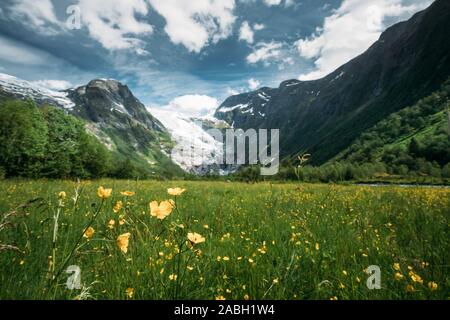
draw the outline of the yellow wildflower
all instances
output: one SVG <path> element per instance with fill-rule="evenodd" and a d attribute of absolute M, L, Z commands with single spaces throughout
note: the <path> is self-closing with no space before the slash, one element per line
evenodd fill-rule
<path fill-rule="evenodd" d="M 216 296 L 215 300 L 226 300 L 224 296 L 220 295 L 221 296 Z"/>
<path fill-rule="evenodd" d="M 135 195 L 135 192 L 129 191 L 122 191 L 124 192 L 120 192 L 122 196 L 125 196 L 130 197 Z"/>
<path fill-rule="evenodd" d="M 399 271 L 401 270 L 400 264 L 398 263 L 394 263 L 393 266 L 394 270 Z"/>
<path fill-rule="evenodd" d="M 113 208 L 114 213 L 118 213 L 121 209 L 123 204 L 122 201 L 117 201 Z"/>
<path fill-rule="evenodd" d="M 115 224 L 115 220 L 113 219 L 111 219 L 108 223 L 108 227 L 109 229 L 113 229 Z"/>
<path fill-rule="evenodd" d="M 134 289 L 130 287 L 126 289 L 126 293 L 128 298 L 131 299 L 133 298 L 134 293 Z"/>
<path fill-rule="evenodd" d="M 62 200 L 66 199 L 66 193 L 63 191 L 62 191 L 58 193 L 58 198 Z"/>
<path fill-rule="evenodd" d="M 248 294 L 245 294 L 243 298 L 245 299 L 243 300 L 249 300 L 250 298 Z"/>
<path fill-rule="evenodd" d="M 404 277 L 401 273 L 397 272 L 394 276 L 397 281 L 399 281 L 403 279 Z"/>
<path fill-rule="evenodd" d="M 418 283 L 423 284 L 423 281 L 421 277 L 413 271 L 411 270 L 409 273 L 409 275 L 413 281 Z"/>
<path fill-rule="evenodd" d="M 415 291 L 415 288 L 412 286 L 414 285 L 408 284 L 406 288 L 407 292 L 411 293 Z"/>
<path fill-rule="evenodd" d="M 92 238 L 95 232 L 95 229 L 92 227 L 88 227 L 90 228 L 87 228 L 83 235 L 85 238 L 90 239 Z"/>
<path fill-rule="evenodd" d="M 129 244 L 129 239 L 131 235 L 131 233 L 124 233 L 126 234 L 119 235 L 116 242 L 119 248 L 123 253 L 127 253 Z"/>
<path fill-rule="evenodd" d="M 150 210 L 151 216 L 155 217 L 160 220 L 164 220 L 166 217 L 170 215 L 174 207 L 174 206 L 173 202 L 169 201 L 162 201 L 159 205 L 157 201 L 153 201 L 148 205 L 150 206 Z"/>
<path fill-rule="evenodd" d="M 106 199 L 110 197 L 112 193 L 112 189 L 106 189 L 102 186 L 100 186 L 97 191 L 98 196 L 102 199 Z"/>
<path fill-rule="evenodd" d="M 169 279 L 172 281 L 176 281 L 178 276 L 175 274 L 171 274 L 170 276 L 169 274 Z"/>
<path fill-rule="evenodd" d="M 428 283 L 428 288 L 432 291 L 434 291 L 438 289 L 438 284 L 436 282 L 432 282 L 432 281 Z"/>
<path fill-rule="evenodd" d="M 188 240 L 193 244 L 199 244 L 205 242 L 206 239 L 202 236 L 200 234 L 193 232 L 195 233 L 188 233 L 187 236 Z"/>
<path fill-rule="evenodd" d="M 177 187 L 175 188 L 168 188 L 167 191 L 169 195 L 174 196 L 179 196 L 186 191 L 186 189 L 182 189 L 182 188 Z"/>

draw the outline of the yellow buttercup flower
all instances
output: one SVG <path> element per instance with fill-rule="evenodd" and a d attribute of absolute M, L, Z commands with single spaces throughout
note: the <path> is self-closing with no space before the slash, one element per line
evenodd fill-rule
<path fill-rule="evenodd" d="M 404 277 L 401 273 L 397 272 L 394 276 L 397 281 L 402 280 Z"/>
<path fill-rule="evenodd" d="M 224 296 L 220 295 L 221 296 L 216 296 L 215 300 L 226 300 Z"/>
<path fill-rule="evenodd" d="M 83 235 L 85 238 L 90 239 L 92 238 L 95 232 L 95 229 L 92 227 L 88 227 L 90 228 L 87 228 Z"/>
<path fill-rule="evenodd" d="M 119 193 L 123 196 L 125 196 L 130 197 L 135 195 L 135 192 L 129 191 L 123 191 Z"/>
<path fill-rule="evenodd" d="M 411 272 L 410 270 L 409 275 L 413 281 L 418 283 L 423 284 L 423 280 L 422 279 L 419 275 L 412 271 Z"/>
<path fill-rule="evenodd" d="M 394 263 L 393 266 L 394 270 L 399 271 L 401 270 L 400 264 L 398 263 Z"/>
<path fill-rule="evenodd" d="M 119 235 L 116 242 L 119 248 L 123 253 L 127 253 L 129 244 L 129 239 L 131 235 L 131 233 L 124 233 L 126 234 Z"/>
<path fill-rule="evenodd" d="M 131 299 L 133 298 L 134 293 L 134 289 L 130 287 L 126 289 L 126 293 L 128 298 Z"/>
<path fill-rule="evenodd" d="M 151 216 L 155 217 L 160 220 L 164 220 L 166 217 L 170 215 L 174 207 L 174 203 L 170 201 L 163 201 L 158 205 L 158 201 L 153 201 L 148 205 L 150 206 L 150 210 Z"/>
<path fill-rule="evenodd" d="M 62 200 L 66 199 L 66 192 L 62 191 L 58 193 L 58 198 Z"/>
<path fill-rule="evenodd" d="M 186 189 L 182 189 L 182 188 L 177 187 L 175 188 L 168 188 L 167 191 L 169 195 L 174 196 L 179 196 L 186 191 Z"/>
<path fill-rule="evenodd" d="M 438 289 L 438 284 L 436 282 L 432 282 L 432 281 L 428 283 L 428 288 L 432 291 L 434 291 Z"/>
<path fill-rule="evenodd" d="M 249 300 L 250 298 L 248 294 L 245 294 L 244 296 L 244 300 Z"/>
<path fill-rule="evenodd" d="M 117 201 L 113 208 L 114 213 L 118 213 L 121 209 L 123 205 L 122 201 Z"/>
<path fill-rule="evenodd" d="M 414 292 L 415 292 L 415 288 L 412 286 L 414 285 L 408 284 L 406 288 L 407 292 L 411 293 Z"/>
<path fill-rule="evenodd" d="M 175 274 L 171 274 L 170 276 L 169 274 L 169 279 L 172 281 L 176 281 L 178 276 Z"/>
<path fill-rule="evenodd" d="M 106 189 L 102 186 L 100 186 L 97 191 L 98 196 L 102 199 L 106 199 L 110 197 L 112 193 L 112 189 Z"/>
<path fill-rule="evenodd" d="M 115 220 L 111 219 L 108 223 L 108 227 L 109 229 L 113 229 L 115 224 Z"/>
<path fill-rule="evenodd" d="M 193 244 L 199 244 L 205 242 L 206 239 L 202 236 L 200 234 L 193 232 L 195 233 L 188 233 L 187 236 L 188 240 Z"/>

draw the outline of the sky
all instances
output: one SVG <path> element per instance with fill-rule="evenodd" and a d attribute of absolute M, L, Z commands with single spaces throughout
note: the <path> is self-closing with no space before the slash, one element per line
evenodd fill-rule
<path fill-rule="evenodd" d="M 128 85 L 137 98 L 150 107 L 160 107 L 195 116 L 209 114 L 228 96 L 257 89 L 264 86 L 278 87 L 279 83 L 287 79 L 313 80 L 323 77 L 369 48 L 386 28 L 413 15 L 431 4 L 431 0 L 162 0 L 2 0 L 0 4 L 0 71 L 57 90 L 83 85 L 96 78 L 116 79 Z"/>

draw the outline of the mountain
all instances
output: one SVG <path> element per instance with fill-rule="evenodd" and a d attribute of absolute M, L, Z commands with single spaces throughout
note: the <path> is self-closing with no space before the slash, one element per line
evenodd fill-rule
<path fill-rule="evenodd" d="M 450 42 L 447 37 L 450 26 L 450 0 L 436 0 L 429 8 L 415 15 L 409 20 L 395 25 L 386 30 L 374 44 L 365 52 L 322 79 L 310 81 L 289 80 L 281 83 L 278 88 L 262 88 L 252 92 L 231 96 L 220 105 L 215 114 L 218 119 L 224 120 L 235 128 L 263 128 L 280 129 L 280 148 L 282 157 L 291 157 L 303 152 L 312 153 L 312 163 L 321 164 L 334 157 L 348 146 L 364 132 L 389 115 L 407 106 L 412 105 L 422 98 L 437 90 L 450 74 Z"/>
<path fill-rule="evenodd" d="M 115 80 L 97 79 L 90 81 L 87 85 L 62 91 L 49 90 L 24 80 L 0 73 L 0 100 L 17 98 L 22 99 L 33 99 L 39 106 L 49 105 L 64 109 L 67 113 L 84 120 L 86 130 L 104 144 L 112 152 L 116 155 L 115 161 L 130 161 L 147 175 L 159 175 L 170 176 L 183 173 L 179 166 L 170 159 L 169 154 L 173 145 L 170 134 L 164 126 L 146 110 L 145 106 L 134 96 L 127 86 Z"/>

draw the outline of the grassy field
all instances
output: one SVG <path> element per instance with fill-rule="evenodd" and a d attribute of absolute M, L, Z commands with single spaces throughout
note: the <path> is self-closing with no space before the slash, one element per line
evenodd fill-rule
<path fill-rule="evenodd" d="M 450 189 L 290 184 L 245 184 L 218 182 L 192 182 L 122 181 L 104 180 L 78 183 L 66 181 L 0 181 L 0 299 L 276 299 L 446 299 L 450 298 L 449 245 Z M 379 266 L 381 273 L 381 289 L 369 290 L 366 283 L 369 276 L 364 270 L 371 265 Z M 66 272 L 69 266 L 80 270 L 82 288 L 69 290 L 66 283 L 71 274 Z M 187 190 L 179 196 L 170 196 L 166 188 L 181 187 Z M 173 199 L 154 209 L 152 217 L 149 202 Z M 104 200 L 98 196 L 98 187 L 112 188 L 112 194 L 103 193 Z M 123 195 L 125 190 L 136 194 Z"/>

